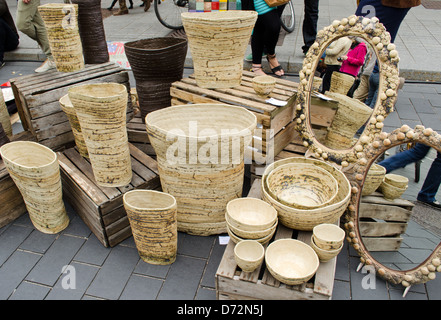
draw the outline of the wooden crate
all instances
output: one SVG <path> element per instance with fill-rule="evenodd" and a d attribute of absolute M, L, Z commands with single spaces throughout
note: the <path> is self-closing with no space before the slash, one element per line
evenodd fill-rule
<path fill-rule="evenodd" d="M 101 187 L 96 184 L 93 174 L 92 168 L 89 162 L 79 154 L 77 148 L 71 148 L 58 152 L 63 190 L 64 197 L 71 205 L 77 213 L 105 247 L 112 247 L 124 240 L 132 235 L 130 225 L 123 204 L 123 194 L 129 190 L 138 189 L 145 189 L 158 190 L 160 187 L 160 183 L 156 161 L 129 143 L 131 157 L 133 176 L 131 183 L 123 187 Z"/>
<path fill-rule="evenodd" d="M 367 249 L 372 252 L 377 251 L 399 251 L 403 239 L 401 236 L 406 230 L 414 205 L 412 202 L 404 199 L 396 199 L 392 201 L 386 200 L 381 193 L 376 192 L 370 195 L 362 197 L 359 210 L 360 221 L 359 222 L 360 233 L 363 237 L 363 242 Z"/>
<path fill-rule="evenodd" d="M 27 212 L 27 208 L 26 207 L 22 196 L 8 172 L 6 168 L 2 159 L 0 159 L 0 204 L 1 202 L 0 211 L 0 228 L 8 224 Z M 33 136 L 28 132 L 24 131 L 11 137 L 9 141 L 34 141 Z"/>
<path fill-rule="evenodd" d="M 253 142 L 253 159 L 261 163 L 266 163 L 266 154 L 276 155 L 296 137 L 295 125 L 293 121 L 298 84 L 292 81 L 276 78 L 276 86 L 270 97 L 286 102 L 285 106 L 275 106 L 264 101 L 267 100 L 256 94 L 252 87 L 252 78 L 256 75 L 248 71 L 243 71 L 242 83 L 239 87 L 227 89 L 206 89 L 198 87 L 195 79 L 191 76 L 180 81 L 173 83 L 171 87 L 172 105 L 176 105 L 190 103 L 223 103 L 241 106 L 246 108 L 251 111 L 257 116 L 258 128 L 263 130 L 257 130 Z M 313 126 L 324 127 L 329 127 L 335 114 L 338 103 L 334 100 L 328 101 L 321 100 L 315 93 L 312 97 L 311 116 L 311 121 Z"/>
<path fill-rule="evenodd" d="M 12 79 L 10 81 L 18 111 L 24 130 L 30 131 L 38 142 L 54 150 L 57 150 L 74 145 L 74 137 L 67 117 L 59 105 L 59 99 L 67 93 L 69 88 L 73 86 L 91 83 L 113 82 L 123 84 L 127 87 L 128 93 L 130 92 L 130 87 L 128 71 L 111 62 L 102 64 L 88 65 L 82 70 L 68 73 L 64 73 L 53 70 L 42 73 L 37 73 Z M 132 99 L 128 99 L 127 116 L 128 122 L 133 116 Z"/>
<path fill-rule="evenodd" d="M 337 256 L 327 262 L 321 262 L 315 275 L 307 282 L 300 285 L 296 285 L 292 286 L 281 283 L 272 276 L 266 268 L 265 262 L 256 270 L 251 273 L 242 272 L 234 260 L 234 243 L 230 240 L 226 248 L 218 268 L 215 276 L 216 284 L 216 295 L 218 300 L 241 300 L 245 299 L 278 300 L 320 300 L 331 299 L 333 288 Z M 312 232 L 300 231 L 291 229 L 279 224 L 274 237 L 270 242 L 278 239 L 287 238 L 294 238 L 309 244 L 311 239 Z M 260 180 L 255 180 L 247 197 L 260 198 Z"/>
<path fill-rule="evenodd" d="M 149 140 L 148 134 L 146 130 L 146 125 L 142 121 L 141 117 L 138 112 L 127 124 L 128 141 L 134 145 L 148 155 L 156 159 L 156 154 Z"/>

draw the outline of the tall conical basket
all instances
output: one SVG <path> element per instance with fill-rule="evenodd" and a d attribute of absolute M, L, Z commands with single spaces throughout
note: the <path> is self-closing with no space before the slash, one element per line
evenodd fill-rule
<path fill-rule="evenodd" d="M 166 265 L 175 262 L 177 251 L 177 206 L 176 199 L 172 196 L 162 192 L 150 190 L 132 190 L 124 194 L 123 199 L 124 207 L 127 213 L 136 246 L 139 254 L 143 261 L 152 264 Z"/>
<path fill-rule="evenodd" d="M 69 122 L 71 126 L 75 141 L 77 147 L 79 152 L 83 157 L 88 158 L 88 153 L 86 144 L 82 133 L 81 128 L 75 109 L 72 104 L 69 98 L 68 93 L 59 99 L 59 101 L 62 110 L 64 111 L 68 118 Z"/>
<path fill-rule="evenodd" d="M 132 178 L 131 162 L 126 125 L 126 113 L 128 94 L 127 89 L 124 85 L 116 83 L 98 83 L 96 84 L 86 84 L 73 87 L 68 90 L 68 95 L 75 110 L 80 124 L 82 133 L 87 147 L 88 153 L 95 179 L 98 185 L 106 187 L 120 187 L 129 184 Z"/>
<path fill-rule="evenodd" d="M 257 19 L 257 12 L 251 11 L 230 10 L 221 12 L 185 12 L 181 14 L 183 24 L 187 37 L 193 61 L 194 69 L 194 75 L 198 86 L 205 88 L 232 88 L 240 85 L 243 69 L 243 61 L 246 49 L 249 42 L 252 30 Z"/>
<path fill-rule="evenodd" d="M 7 169 L 11 177 L 22 195 L 31 220 L 36 229 L 44 233 L 52 234 L 57 233 L 65 229 L 69 223 L 69 219 L 67 215 L 62 197 L 62 189 L 59 166 L 56 153 L 47 147 L 35 142 L 25 141 L 16 141 L 5 144 L 0 149 L 0 153 Z"/>
<path fill-rule="evenodd" d="M 50 48 L 58 71 L 63 72 L 71 72 L 80 70 L 84 68 L 84 61 L 81 41 L 78 26 L 78 5 L 74 4 L 54 3 L 49 3 L 38 7 L 38 10 L 44 22 L 47 32 Z"/>
<path fill-rule="evenodd" d="M 184 65 L 187 52 L 187 39 L 168 37 L 159 37 L 124 43 L 125 53 L 130 64 L 136 83 L 136 91 L 138 96 L 142 122 L 148 113 L 171 105 L 171 100 L 170 89 L 173 82 L 181 80 L 183 75 Z"/>
<path fill-rule="evenodd" d="M 4 98 L 1 88 L 0 91 L 0 123 L 2 124 L 4 132 L 7 136 L 12 136 L 13 131 L 12 130 L 11 120 L 10 117 Z"/>
<path fill-rule="evenodd" d="M 244 108 L 235 106 L 218 104 L 193 104 L 169 107 L 149 113 L 146 118 L 146 126 L 150 141 L 156 152 L 161 183 L 163 191 L 172 195 L 176 198 L 178 206 L 178 231 L 204 236 L 226 232 L 225 212 L 227 203 L 233 199 L 241 197 L 244 177 L 244 150 L 251 141 L 253 131 L 256 126 L 256 116 Z"/>
<path fill-rule="evenodd" d="M 351 75 L 336 71 L 334 73 L 333 71 L 331 78 L 331 82 L 329 91 L 346 95 L 352 86 L 354 82 L 355 78 Z"/>

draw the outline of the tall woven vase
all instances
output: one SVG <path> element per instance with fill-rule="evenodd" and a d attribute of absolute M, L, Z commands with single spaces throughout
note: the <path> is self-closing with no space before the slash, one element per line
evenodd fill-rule
<path fill-rule="evenodd" d="M 170 87 L 173 82 L 181 80 L 183 73 L 184 65 L 187 52 L 187 40 L 178 38 L 168 37 L 161 37 L 157 38 L 146 39 L 125 43 L 125 53 L 132 69 L 136 83 L 136 89 L 139 101 L 142 121 L 145 122 L 145 117 L 148 113 L 171 105 Z"/>
<path fill-rule="evenodd" d="M 240 85 L 243 69 L 243 61 L 246 49 L 249 42 L 252 30 L 257 19 L 257 12 L 251 11 L 230 10 L 222 12 L 185 12 L 181 14 L 183 24 L 188 40 L 194 66 L 194 75 L 198 86 L 205 88 L 232 88 Z"/>
<path fill-rule="evenodd" d="M 82 46 L 78 26 L 78 5 L 74 4 L 54 3 L 49 3 L 38 7 L 38 10 L 44 22 L 47 32 L 50 48 L 58 71 L 63 72 L 71 72 L 80 70 L 84 68 L 84 62 Z"/>
<path fill-rule="evenodd" d="M 56 153 L 47 147 L 35 142 L 25 141 L 16 141 L 3 145 L 0 149 L 0 153 L 7 169 L 11 177 L 22 195 L 31 220 L 36 229 L 44 233 L 52 234 L 57 233 L 65 229 L 69 223 L 69 219 L 67 215 L 62 197 L 62 189 L 59 166 Z"/>
<path fill-rule="evenodd" d="M 165 265 L 175 262 L 177 251 L 177 206 L 176 199 L 172 196 L 163 192 L 148 190 L 133 190 L 124 194 L 123 199 L 124 206 L 130 223 L 134 239 L 138 252 L 143 261 L 153 264 Z"/>
<path fill-rule="evenodd" d="M 354 82 L 355 78 L 351 75 L 336 71 L 334 73 L 333 71 L 331 78 L 331 82 L 329 91 L 346 95 L 351 88 Z"/>
<path fill-rule="evenodd" d="M 0 122 L 3 127 L 4 133 L 8 136 L 12 136 L 13 130 L 12 132 L 12 127 L 10 118 L 9 114 L 4 98 L 1 88 L 0 90 Z"/>
<path fill-rule="evenodd" d="M 101 10 L 101 0 L 71 0 L 71 2 L 78 5 L 78 20 L 79 32 L 82 44 L 84 60 L 86 64 L 97 64 L 104 63 L 109 61 L 109 56 Z"/>
<path fill-rule="evenodd" d="M 244 149 L 251 141 L 253 131 L 256 126 L 256 118 L 254 114 L 242 107 L 218 104 L 194 104 L 169 107 L 149 113 L 146 118 L 146 126 L 150 141 L 156 152 L 162 190 L 174 196 L 178 205 L 178 230 L 192 234 L 204 236 L 226 232 L 225 209 L 228 202 L 233 199 L 241 197 L 244 175 Z"/>
<path fill-rule="evenodd" d="M 67 116 L 72 129 L 76 145 L 81 156 L 87 158 L 89 157 L 86 144 L 82 133 L 81 128 L 75 109 L 72 104 L 69 98 L 68 93 L 59 99 L 59 101 L 62 110 L 64 111 Z"/>
<path fill-rule="evenodd" d="M 116 83 L 100 83 L 96 84 L 88 84 L 72 87 L 67 91 L 72 104 L 75 109 L 87 147 L 88 153 L 95 179 L 98 185 L 106 187 L 118 187 L 128 185 L 132 178 L 131 162 L 126 125 L 126 113 L 128 94 L 127 89 L 124 85 Z"/>

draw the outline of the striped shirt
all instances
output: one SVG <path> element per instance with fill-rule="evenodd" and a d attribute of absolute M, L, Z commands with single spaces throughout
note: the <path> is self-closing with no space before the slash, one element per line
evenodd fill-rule
<path fill-rule="evenodd" d="M 269 7 L 265 1 L 263 0 L 254 0 L 255 11 L 257 11 L 258 15 L 261 15 L 266 13 L 277 8 L 273 7 Z"/>

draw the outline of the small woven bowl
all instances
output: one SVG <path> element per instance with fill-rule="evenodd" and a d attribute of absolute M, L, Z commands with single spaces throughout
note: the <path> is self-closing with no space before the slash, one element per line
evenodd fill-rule
<path fill-rule="evenodd" d="M 398 188 L 407 188 L 409 179 L 407 177 L 395 174 L 386 174 L 384 178 L 384 181 L 389 184 Z"/>
<path fill-rule="evenodd" d="M 267 96 L 273 91 L 276 83 L 276 79 L 273 77 L 266 75 L 260 75 L 262 76 L 257 76 L 253 78 L 252 82 L 253 88 L 258 95 Z"/>
<path fill-rule="evenodd" d="M 320 262 L 326 262 L 330 260 L 339 254 L 343 247 L 343 243 L 341 244 L 339 248 L 330 250 L 323 249 L 318 247 L 315 241 L 316 241 L 313 234 L 311 237 L 311 246 L 314 250 L 319 258 Z"/>
<path fill-rule="evenodd" d="M 326 223 L 315 226 L 313 229 L 313 233 L 315 240 L 315 244 L 320 248 L 326 250 L 334 250 L 340 248 L 344 240 L 345 236 L 345 231 L 337 225 L 333 224 L 324 224 Z"/>
<path fill-rule="evenodd" d="M 252 272 L 260 266 L 263 261 L 264 257 L 264 248 L 261 243 L 255 240 L 242 240 L 235 245 L 234 250 L 234 254 L 235 260 L 238 266 L 245 272 Z"/>
<path fill-rule="evenodd" d="M 407 187 L 406 185 L 406 188 L 399 188 L 392 185 L 384 181 L 380 185 L 379 189 L 383 195 L 386 200 L 390 200 L 391 201 L 401 197 L 402 194 L 406 191 Z"/>

